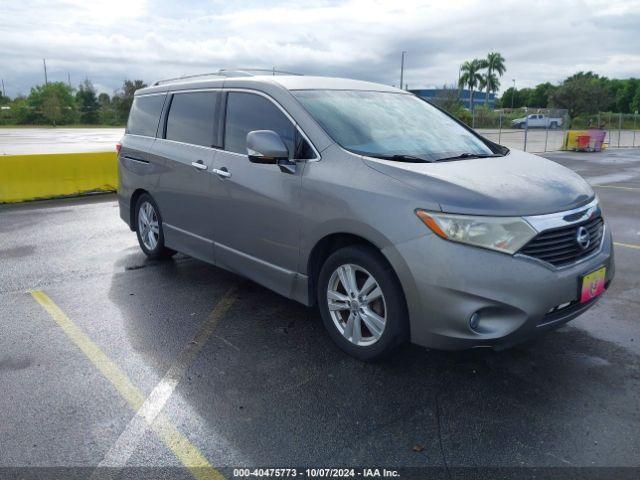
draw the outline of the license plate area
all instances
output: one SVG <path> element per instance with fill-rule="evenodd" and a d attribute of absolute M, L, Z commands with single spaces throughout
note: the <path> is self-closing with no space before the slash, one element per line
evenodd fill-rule
<path fill-rule="evenodd" d="M 580 284 L 579 299 L 580 303 L 585 303 L 600 295 L 605 289 L 606 267 L 602 267 L 580 277 Z"/>

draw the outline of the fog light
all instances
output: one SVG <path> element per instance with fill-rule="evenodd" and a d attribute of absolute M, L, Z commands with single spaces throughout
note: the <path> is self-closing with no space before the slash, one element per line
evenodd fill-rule
<path fill-rule="evenodd" d="M 469 325 L 471 329 L 476 330 L 479 324 L 480 318 L 480 316 L 478 312 L 474 312 L 471 316 L 469 320 Z"/>

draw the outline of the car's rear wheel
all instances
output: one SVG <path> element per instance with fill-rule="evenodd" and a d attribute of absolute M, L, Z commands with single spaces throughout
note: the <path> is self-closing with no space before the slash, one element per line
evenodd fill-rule
<path fill-rule="evenodd" d="M 150 195 L 145 193 L 138 198 L 135 209 L 136 215 L 135 223 L 137 236 L 140 246 L 143 251 L 148 257 L 153 259 L 168 258 L 175 254 L 175 251 L 165 247 L 162 220 L 159 210 L 156 203 Z"/>
<path fill-rule="evenodd" d="M 399 282 L 394 272 L 378 251 L 366 246 L 349 246 L 341 249 L 332 254 L 325 262 L 319 274 L 317 297 L 324 324 L 332 338 L 342 350 L 359 359 L 370 361 L 385 357 L 408 338 L 408 319 L 405 299 Z"/>

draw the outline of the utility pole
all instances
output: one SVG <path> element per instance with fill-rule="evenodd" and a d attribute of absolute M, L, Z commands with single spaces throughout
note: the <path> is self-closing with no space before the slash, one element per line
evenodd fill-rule
<path fill-rule="evenodd" d="M 44 71 L 45 81 L 45 85 L 48 85 L 48 79 L 47 74 L 46 61 L 47 60 L 43 59 Z"/>
<path fill-rule="evenodd" d="M 511 108 L 513 111 L 514 106 L 515 90 L 516 87 L 515 86 L 516 79 L 512 79 L 513 83 L 512 93 L 511 104 Z"/>
<path fill-rule="evenodd" d="M 68 85 L 70 89 L 72 88 L 71 85 L 70 73 L 69 72 L 67 73 L 68 79 Z"/>
<path fill-rule="evenodd" d="M 401 59 L 400 78 L 400 88 L 403 89 L 403 88 L 404 82 L 403 84 L 404 78 L 404 62 L 406 51 L 402 51 L 401 54 Z"/>
<path fill-rule="evenodd" d="M 6 95 L 4 83 L 3 79 L 1 79 L 2 87 L 2 96 L 5 97 L 6 97 Z"/>

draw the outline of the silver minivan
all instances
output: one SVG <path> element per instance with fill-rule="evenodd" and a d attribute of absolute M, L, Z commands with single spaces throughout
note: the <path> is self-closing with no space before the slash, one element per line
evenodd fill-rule
<path fill-rule="evenodd" d="M 152 259 L 169 258 L 177 251 L 237 273 L 308 306 L 317 305 L 330 336 L 346 352 L 365 361 L 379 358 L 406 341 L 441 349 L 480 347 L 504 348 L 564 324 L 592 307 L 614 277 L 612 238 L 593 190 L 580 176 L 552 161 L 493 143 L 434 106 L 405 91 L 383 85 L 345 79 L 288 75 L 253 76 L 239 71 L 160 82 L 136 92 L 125 135 L 119 150 L 119 215 L 137 234 L 141 249 Z"/>

